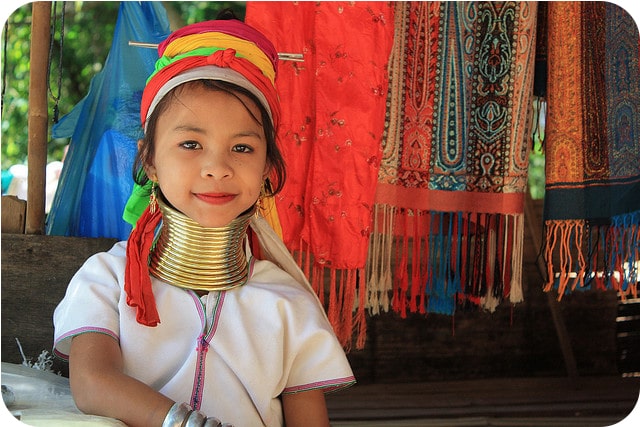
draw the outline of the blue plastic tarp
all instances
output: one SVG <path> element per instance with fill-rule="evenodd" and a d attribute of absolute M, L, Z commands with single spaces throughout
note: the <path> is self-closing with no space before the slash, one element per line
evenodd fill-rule
<path fill-rule="evenodd" d="M 153 70 L 158 50 L 128 45 L 130 41 L 158 44 L 169 35 L 169 22 L 162 2 L 133 2 L 125 1 L 121 3 L 111 48 L 103 69 L 92 79 L 88 95 L 53 127 L 53 136 L 57 138 L 71 138 L 54 201 L 46 222 L 48 234 L 55 235 L 127 239 L 132 227 L 122 219 L 122 212 L 133 187 L 133 165 L 138 139 L 143 136 L 139 116 L 141 95 L 147 78 Z"/>

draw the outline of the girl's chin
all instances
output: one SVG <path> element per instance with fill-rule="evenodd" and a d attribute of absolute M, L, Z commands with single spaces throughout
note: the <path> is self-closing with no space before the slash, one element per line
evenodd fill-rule
<path fill-rule="evenodd" d="M 228 226 L 231 222 L 237 218 L 253 211 L 254 207 L 252 207 L 244 211 L 237 216 L 227 215 L 213 215 L 206 217 L 199 216 L 195 218 L 191 217 L 192 220 L 196 222 L 201 226 L 207 228 L 218 228 Z"/>

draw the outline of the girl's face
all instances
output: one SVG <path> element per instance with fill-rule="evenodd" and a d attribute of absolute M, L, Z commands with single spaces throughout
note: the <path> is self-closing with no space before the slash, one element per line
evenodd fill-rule
<path fill-rule="evenodd" d="M 152 163 L 145 168 L 148 177 L 158 183 L 163 195 L 172 206 L 204 227 L 219 227 L 224 226 L 255 204 L 259 196 L 262 183 L 269 170 L 266 158 L 267 145 L 263 127 L 254 117 L 261 117 L 258 106 L 245 96 L 206 88 L 201 85 L 186 85 L 176 91 L 175 98 L 158 119 L 155 137 L 155 147 Z"/>

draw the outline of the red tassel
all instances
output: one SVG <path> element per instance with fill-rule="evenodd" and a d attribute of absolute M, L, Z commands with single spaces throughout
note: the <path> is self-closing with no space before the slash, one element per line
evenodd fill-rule
<path fill-rule="evenodd" d="M 422 270 L 422 278 L 419 283 L 415 284 L 420 300 L 418 311 L 421 314 L 426 314 L 427 310 L 427 292 L 426 287 L 432 283 L 433 270 L 431 265 L 429 237 L 431 233 L 432 219 L 432 214 L 429 212 L 425 212 L 425 219 L 424 230 L 423 230 L 420 238 L 425 241 L 424 248 L 424 252 L 422 257 L 423 261 L 421 266 Z"/>
<path fill-rule="evenodd" d="M 359 277 L 359 302 L 355 320 L 355 325 L 358 329 L 358 333 L 356 341 L 356 349 L 360 350 L 364 348 L 366 340 L 367 330 L 366 314 L 365 310 L 366 302 L 366 293 L 365 273 L 364 269 L 359 269 L 358 273 Z"/>
<path fill-rule="evenodd" d="M 491 242 L 494 218 L 494 215 L 490 214 L 486 214 L 486 220 L 483 232 L 484 238 L 484 256 L 482 268 L 484 272 L 485 283 L 485 287 L 481 296 L 489 296 L 494 290 L 494 283 L 492 259 L 492 253 Z"/>
<path fill-rule="evenodd" d="M 339 309 L 342 313 L 343 321 L 343 325 L 347 325 L 349 330 L 352 329 L 350 325 L 353 309 L 353 302 L 351 306 L 349 306 L 345 298 L 348 298 L 349 289 L 346 289 L 347 279 L 347 272 L 351 272 L 353 270 L 344 270 L 344 269 L 340 271 L 340 285 L 338 288 L 338 294 L 337 298 Z M 334 281 L 338 282 L 335 275 L 334 276 Z"/>
<path fill-rule="evenodd" d="M 324 270 L 324 266 L 314 263 L 311 270 L 311 281 L 313 290 L 315 291 L 322 305 L 325 306 L 325 293 Z"/>
<path fill-rule="evenodd" d="M 345 274 L 342 274 L 342 290 L 343 297 L 342 301 L 343 323 L 344 324 L 342 333 L 344 341 L 348 343 L 347 348 L 350 346 L 353 334 L 353 314 L 355 303 L 357 280 L 357 270 L 348 269 Z"/>
<path fill-rule="evenodd" d="M 420 214 L 417 210 L 414 212 L 413 223 L 413 232 L 412 257 L 411 271 L 412 271 L 409 309 L 411 313 L 416 313 L 418 310 L 418 306 L 417 302 L 418 296 L 421 292 L 422 279 L 420 276 L 420 243 L 422 240 L 420 230 Z"/>
<path fill-rule="evenodd" d="M 338 298 L 336 290 L 337 283 L 336 282 L 336 270 L 332 268 L 330 269 L 329 290 L 329 300 L 327 312 L 328 318 L 330 322 L 334 327 L 335 332 L 337 336 L 340 336 L 340 329 L 341 327 L 339 317 L 339 309 Z M 315 268 L 323 269 L 322 265 Z"/>
<path fill-rule="evenodd" d="M 460 277 L 461 289 L 463 293 L 467 291 L 468 276 L 467 272 L 470 267 L 471 254 L 469 242 L 471 233 L 469 229 L 471 221 L 470 214 L 466 214 L 463 219 L 462 226 L 462 231 L 460 235 L 462 240 L 461 250 L 462 252 L 460 270 L 461 270 Z"/>
<path fill-rule="evenodd" d="M 125 281 L 124 288 L 127 295 L 127 305 L 136 308 L 136 320 L 141 324 L 148 326 L 156 326 L 160 321 L 152 289 L 148 264 L 148 260 L 156 228 L 162 217 L 159 209 L 152 213 L 148 206 L 137 222 L 136 226 L 130 234 L 127 244 L 126 253 L 127 261 L 125 269 Z"/>
<path fill-rule="evenodd" d="M 511 293 L 512 264 L 511 260 L 514 255 L 514 232 L 516 225 L 515 218 L 508 216 L 502 216 L 500 229 L 502 230 L 503 239 L 500 245 L 502 251 L 500 259 L 503 260 L 502 269 L 503 273 L 502 282 L 504 285 L 504 297 L 508 298 Z"/>
<path fill-rule="evenodd" d="M 408 223 L 408 211 L 403 212 L 404 218 L 404 233 L 402 245 L 400 261 L 396 268 L 396 279 L 394 285 L 396 291 L 393 303 L 393 310 L 401 314 L 400 315 L 403 320 L 407 317 L 407 294 L 409 287 L 409 282 L 407 274 L 408 266 L 408 242 L 409 238 Z"/>

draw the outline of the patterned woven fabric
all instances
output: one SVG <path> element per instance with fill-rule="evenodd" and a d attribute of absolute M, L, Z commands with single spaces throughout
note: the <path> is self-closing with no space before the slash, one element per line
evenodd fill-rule
<path fill-rule="evenodd" d="M 303 62 L 280 61 L 277 85 L 282 107 L 282 120 L 278 134 L 280 146 L 287 165 L 287 184 L 276 200 L 285 244 L 292 251 L 327 309 L 328 316 L 340 341 L 348 348 L 354 328 L 357 332 L 356 346 L 363 347 L 366 330 L 363 279 L 372 222 L 371 216 L 380 159 L 388 79 L 387 64 L 393 40 L 393 7 L 386 2 L 247 2 L 246 22 L 263 32 L 274 44 L 278 52 L 304 54 Z"/>
<path fill-rule="evenodd" d="M 395 2 L 395 41 L 392 54 L 386 132 L 383 144 L 383 156 L 379 173 L 367 276 L 369 296 L 368 305 L 373 312 L 392 309 L 404 315 L 408 312 L 434 312 L 451 314 L 462 304 L 493 309 L 505 298 L 514 303 L 522 300 L 521 277 L 524 195 L 526 188 L 529 148 L 537 7 L 534 2 Z"/>
<path fill-rule="evenodd" d="M 548 30 L 548 85 L 547 90 L 548 116 L 546 124 L 546 179 L 545 220 L 546 242 L 544 255 L 548 271 L 547 291 L 557 287 L 558 299 L 571 290 L 588 287 L 619 290 L 622 297 L 629 294 L 636 296 L 640 255 L 640 98 L 639 40 L 638 28 L 631 16 L 614 4 L 603 2 L 549 2 L 546 23 Z"/>

